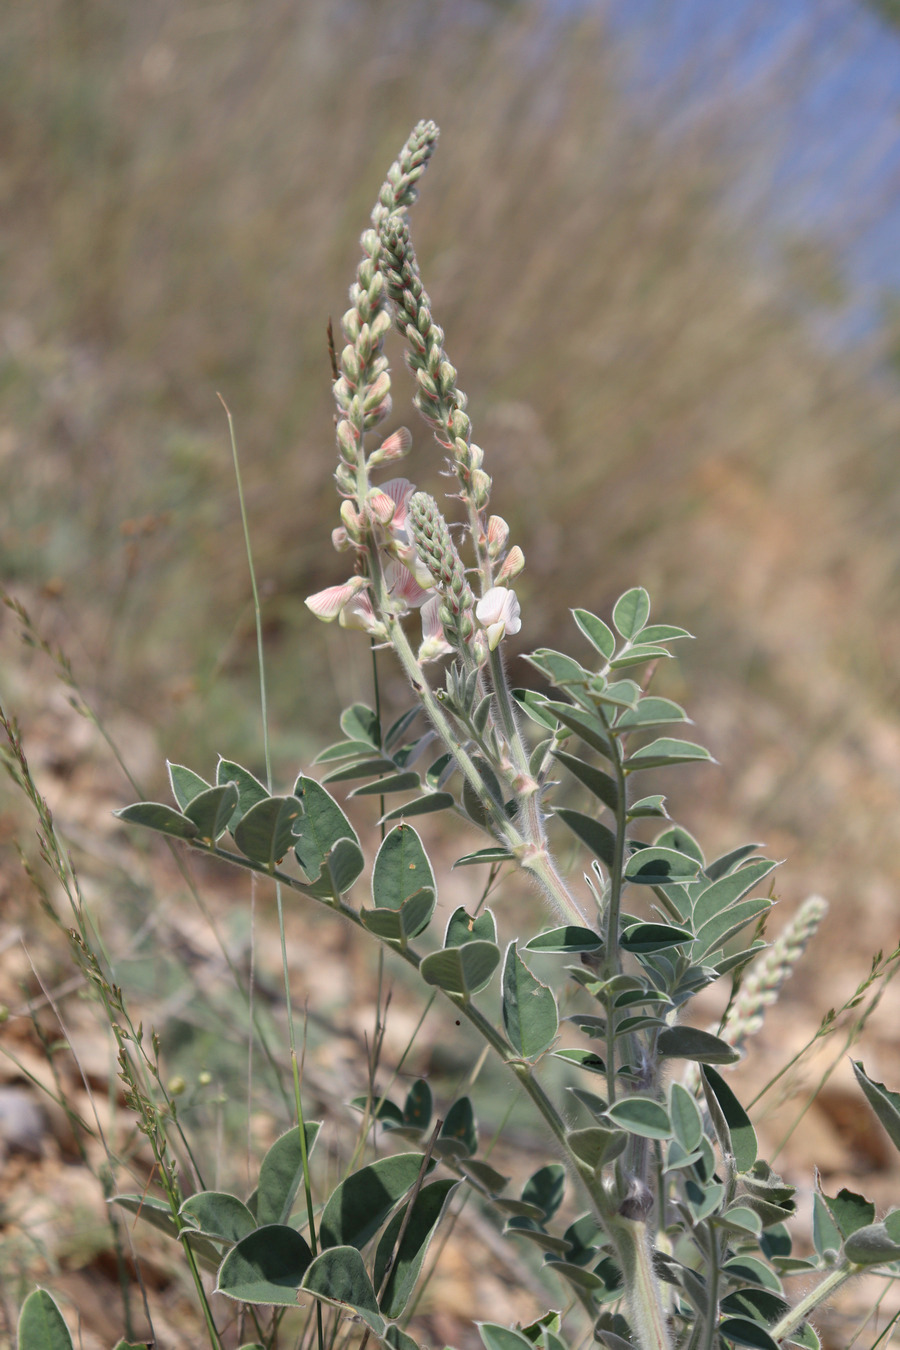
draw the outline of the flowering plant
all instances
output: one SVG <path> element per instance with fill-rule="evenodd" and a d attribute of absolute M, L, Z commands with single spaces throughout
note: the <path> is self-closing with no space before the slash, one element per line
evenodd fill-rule
<path fill-rule="evenodd" d="M 816 1311 L 844 1282 L 866 1270 L 893 1280 L 900 1271 L 900 1209 L 881 1218 L 861 1196 L 816 1194 L 812 1247 L 793 1251 L 794 1189 L 760 1157 L 756 1132 L 727 1075 L 824 914 L 824 902 L 811 899 L 771 946 L 765 936 L 776 864 L 748 843 L 710 861 L 692 835 L 669 819 L 664 796 L 643 787 L 644 776 L 711 759 L 703 746 L 668 732 L 689 720 L 677 702 L 650 692 L 650 674 L 688 632 L 650 619 L 650 599 L 640 585 L 621 595 L 607 621 L 576 607 L 577 657 L 541 646 L 527 657 L 540 687 L 510 687 L 503 644 L 524 626 L 514 583 L 525 561 L 503 518 L 489 512 L 492 482 L 420 274 L 406 218 L 438 135 L 429 122 L 417 125 L 388 174 L 366 229 L 335 371 L 338 516 L 332 542 L 352 563 L 348 579 L 307 599 L 314 615 L 364 632 L 398 659 L 413 702 L 385 727 L 379 710 L 355 704 L 341 716 L 343 738 L 318 756 L 324 780 L 301 775 L 285 795 L 225 758 L 211 783 L 183 765 L 169 765 L 174 805 L 142 801 L 119 816 L 182 841 L 189 848 L 274 881 L 278 897 L 291 890 L 338 913 L 451 1002 L 520 1086 L 550 1135 L 549 1155 L 516 1198 L 483 1155 L 473 1101 L 460 1096 L 437 1114 L 427 1080 L 417 1080 L 401 1103 L 384 1094 L 362 1099 L 366 1128 L 379 1121 L 384 1143 L 413 1144 L 351 1171 L 316 1202 L 310 1157 L 320 1126 L 306 1121 L 285 975 L 297 1115 L 261 1162 L 258 1188 L 246 1199 L 206 1188 L 200 1168 L 176 1167 L 170 1140 L 176 1113 L 158 1108 L 158 1074 L 95 954 L 82 942 L 81 958 L 109 1004 L 128 1098 L 154 1150 L 163 1196 L 118 1196 L 118 1203 L 166 1228 L 183 1245 L 214 1346 L 226 1343 L 214 1295 L 252 1316 L 259 1344 L 275 1345 L 286 1311 L 305 1301 L 320 1348 L 339 1335 L 415 1350 L 414 1295 L 430 1241 L 457 1195 L 471 1194 L 510 1235 L 540 1253 L 555 1307 L 526 1325 L 477 1324 L 486 1350 L 561 1350 L 582 1340 L 585 1324 L 608 1350 L 709 1350 L 723 1346 L 817 1348 Z M 456 519 L 404 477 L 376 480 L 410 455 L 414 438 L 404 429 L 377 437 L 393 406 L 385 341 L 393 325 L 404 340 L 418 409 L 445 455 Z M 488 881 L 434 933 L 437 878 L 413 820 L 440 811 L 477 825 L 486 839 L 453 866 L 487 871 Z M 537 884 L 551 924 L 525 933 L 484 903 L 500 872 Z M 355 783 L 351 796 L 382 799 L 381 838 L 363 896 L 364 847 L 335 792 Z M 896 1146 L 900 1147 L 900 1098 L 854 1065 L 860 1087 Z M 731 986 L 726 1015 L 715 1031 L 694 1026 L 687 1016 L 694 995 L 719 980 Z M 19 1330 L 22 1350 L 61 1344 L 43 1335 L 56 1305 L 41 1291 L 27 1301 Z M 551 849 L 551 830 L 586 851 L 588 871 L 566 879 Z M 533 968 L 561 962 L 549 984 Z M 556 1222 L 568 1187 L 576 1208 Z M 499 982 L 499 1014 L 486 990 Z M 802 1296 L 787 1292 L 800 1275 Z"/>

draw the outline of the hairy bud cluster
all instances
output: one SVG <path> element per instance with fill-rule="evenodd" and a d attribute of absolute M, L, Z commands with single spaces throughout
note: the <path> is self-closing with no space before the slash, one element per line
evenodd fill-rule
<path fill-rule="evenodd" d="M 395 308 L 395 324 L 408 343 L 407 363 L 418 381 L 414 404 L 432 428 L 438 441 L 449 453 L 463 496 L 479 512 L 485 509 L 490 498 L 491 480 L 483 468 L 483 451 L 471 441 L 471 422 L 466 412 L 467 400 L 457 383 L 457 371 L 445 355 L 443 330 L 432 318 L 430 300 L 422 284 L 406 220 L 398 216 L 386 217 L 381 229 L 382 263 L 388 295 Z"/>
<path fill-rule="evenodd" d="M 384 181 L 371 217 L 372 225 L 360 238 L 363 253 L 350 294 L 350 307 L 342 317 L 342 331 L 347 342 L 339 356 L 340 373 L 333 386 L 338 412 L 336 433 L 340 462 L 336 476 L 341 495 L 352 496 L 355 488 L 355 468 L 360 462 L 365 434 L 385 419 L 391 411 L 391 384 L 386 357 L 382 353 L 383 341 L 391 325 L 380 258 L 382 249 L 379 232 L 386 221 L 403 212 L 417 197 L 416 183 L 426 167 L 439 135 L 436 125 L 431 121 L 417 124 Z M 388 443 L 381 447 L 381 460 L 399 458 L 405 451 L 405 439 Z"/>
<path fill-rule="evenodd" d="M 765 1009 L 777 1001 L 780 991 L 808 944 L 827 914 L 828 903 L 819 896 L 811 896 L 802 905 L 784 929 L 767 949 L 750 964 L 720 1032 L 721 1037 L 737 1049 L 742 1049 L 747 1038 L 759 1031 L 762 1025 Z"/>
<path fill-rule="evenodd" d="M 408 508 L 408 525 L 417 554 L 427 567 L 439 588 L 441 596 L 440 617 L 447 638 L 458 645 L 470 641 L 475 629 L 473 614 L 475 603 L 474 595 L 466 579 L 463 565 L 450 535 L 449 529 L 434 499 L 426 493 L 416 492 L 410 498 Z"/>

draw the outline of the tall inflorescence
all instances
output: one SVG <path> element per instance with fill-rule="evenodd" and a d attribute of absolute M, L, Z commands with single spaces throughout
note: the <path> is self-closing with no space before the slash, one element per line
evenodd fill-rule
<path fill-rule="evenodd" d="M 386 216 L 380 229 L 383 252 L 382 261 L 388 294 L 394 308 L 394 323 L 408 344 L 407 362 L 418 383 L 414 404 L 432 429 L 439 444 L 445 449 L 459 485 L 459 495 L 467 510 L 476 557 L 486 590 L 491 584 L 491 558 L 488 551 L 485 515 L 491 491 L 491 478 L 483 469 L 483 450 L 471 440 L 471 422 L 467 412 L 467 398 L 457 385 L 457 371 L 445 354 L 443 329 L 433 320 L 430 300 L 422 284 L 406 220 L 397 215 Z"/>
<path fill-rule="evenodd" d="M 340 355 L 340 373 L 333 386 L 338 412 L 336 433 L 340 460 L 336 476 L 339 490 L 345 498 L 356 497 L 359 511 L 365 511 L 366 465 L 365 436 L 384 420 L 391 408 L 390 381 L 387 358 L 383 355 L 383 341 L 391 326 L 391 315 L 386 300 L 380 232 L 390 220 L 399 219 L 419 193 L 415 185 L 425 169 L 437 142 L 438 130 L 432 121 L 418 122 L 384 181 L 371 215 L 372 227 L 361 235 L 362 256 L 350 294 L 350 306 L 341 320 L 346 343 Z"/>
<path fill-rule="evenodd" d="M 742 1049 L 747 1038 L 757 1032 L 762 1026 L 765 1009 L 776 1002 L 782 987 L 827 913 L 828 903 L 819 896 L 810 896 L 800 907 L 796 914 L 767 950 L 753 961 L 745 974 L 737 995 L 729 1010 L 720 1033 L 721 1037 L 737 1049 Z"/>

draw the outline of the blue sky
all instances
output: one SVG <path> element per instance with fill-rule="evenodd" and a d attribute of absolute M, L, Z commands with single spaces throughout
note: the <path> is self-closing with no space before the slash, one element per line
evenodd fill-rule
<path fill-rule="evenodd" d="M 742 165 L 734 193 L 734 210 L 759 216 L 777 237 L 811 232 L 836 250 L 847 291 L 847 306 L 829 329 L 843 339 L 865 331 L 881 312 L 886 288 L 900 292 L 900 33 L 860 0 L 599 0 L 611 29 L 627 55 L 620 65 L 623 88 L 659 122 L 661 110 L 675 132 L 689 128 L 692 119 L 728 108 L 739 130 L 735 161 Z"/>

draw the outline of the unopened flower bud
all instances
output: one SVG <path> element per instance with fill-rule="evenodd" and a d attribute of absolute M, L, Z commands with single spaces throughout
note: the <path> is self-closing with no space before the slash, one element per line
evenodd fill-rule
<path fill-rule="evenodd" d="M 455 386 L 457 379 L 457 370 L 449 361 L 444 360 L 440 362 L 439 371 L 439 376 L 442 389 L 445 394 Z"/>
<path fill-rule="evenodd" d="M 357 274 L 360 287 L 368 291 L 377 273 L 376 268 L 371 256 L 368 256 L 362 260 L 359 266 Z"/>
<path fill-rule="evenodd" d="M 365 413 L 370 413 L 374 408 L 385 400 L 389 393 L 391 386 L 390 376 L 386 370 L 381 372 L 365 393 L 363 406 Z"/>
<path fill-rule="evenodd" d="M 341 367 L 345 377 L 354 388 L 359 382 L 360 374 L 360 360 L 354 345 L 346 345 L 341 354 Z"/>
<path fill-rule="evenodd" d="M 357 459 L 358 440 L 356 432 L 351 423 L 347 419 L 342 419 L 337 424 L 336 433 L 339 449 L 344 458 L 351 464 L 355 464 Z"/>
<path fill-rule="evenodd" d="M 331 536 L 333 546 L 337 552 L 342 552 L 346 551 L 352 547 L 351 541 L 347 530 L 343 527 L 336 527 L 332 532 Z"/>
<path fill-rule="evenodd" d="M 367 361 L 371 355 L 373 344 L 370 325 L 366 323 L 361 326 L 360 331 L 355 343 L 356 353 L 361 361 Z"/>
<path fill-rule="evenodd" d="M 370 331 L 373 343 L 381 341 L 389 330 L 391 326 L 391 316 L 389 310 L 385 308 L 379 310 L 373 317 L 370 326 Z"/>
<path fill-rule="evenodd" d="M 364 430 L 369 431 L 373 429 L 390 414 L 392 407 L 392 400 L 389 394 L 382 402 L 367 410 L 363 419 Z"/>
<path fill-rule="evenodd" d="M 471 433 L 471 423 L 469 418 L 463 409 L 458 407 L 452 413 L 450 419 L 450 429 L 454 437 L 459 437 L 466 441 Z"/>
<path fill-rule="evenodd" d="M 356 484 L 356 479 L 353 470 L 345 464 L 339 463 L 334 476 L 340 492 L 345 495 L 350 496 L 355 492 Z"/>
<path fill-rule="evenodd" d="M 523 570 L 525 563 L 524 553 L 517 544 L 509 552 L 497 576 L 498 583 L 506 583 L 516 578 Z"/>
<path fill-rule="evenodd" d="M 480 510 L 487 506 L 489 500 L 492 483 L 491 477 L 484 471 L 476 468 L 471 475 L 471 486 L 472 496 L 476 509 Z"/>
<path fill-rule="evenodd" d="M 492 561 L 496 561 L 502 553 L 506 546 L 510 532 L 508 523 L 499 515 L 493 515 L 489 518 L 487 532 L 487 546 L 488 554 Z"/>
<path fill-rule="evenodd" d="M 341 502 L 340 515 L 345 528 L 351 539 L 357 540 L 361 537 L 364 527 L 364 520 L 351 500 L 346 499 Z"/>
<path fill-rule="evenodd" d="M 168 1081 L 167 1090 L 170 1096 L 175 1097 L 184 1093 L 187 1086 L 185 1079 L 181 1075 L 177 1075 Z"/>
<path fill-rule="evenodd" d="M 426 370 L 419 368 L 415 373 L 417 382 L 423 390 L 433 398 L 436 398 L 438 393 L 437 385 L 431 375 Z"/>
<path fill-rule="evenodd" d="M 372 489 L 366 499 L 366 505 L 373 518 L 383 525 L 387 525 L 395 514 L 396 502 L 389 494 L 379 489 Z"/>
<path fill-rule="evenodd" d="M 355 307 L 347 310 L 342 318 L 341 322 L 342 330 L 349 341 L 355 341 L 360 329 L 360 322 Z"/>

